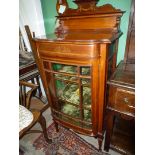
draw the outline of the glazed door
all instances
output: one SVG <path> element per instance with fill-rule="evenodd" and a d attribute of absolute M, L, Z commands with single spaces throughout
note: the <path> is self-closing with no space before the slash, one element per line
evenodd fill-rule
<path fill-rule="evenodd" d="M 76 128 L 77 127 L 87 130 L 92 132 L 93 127 L 92 124 L 93 117 L 92 112 L 93 109 L 92 104 L 93 100 L 94 102 L 92 95 L 92 74 L 93 76 L 92 69 L 92 65 L 84 64 L 79 65 L 74 63 L 74 64 L 59 62 L 55 62 L 43 61 L 43 62 L 46 78 L 50 92 L 53 104 L 52 113 L 53 111 L 53 117 L 63 122 L 70 124 Z M 95 92 L 94 90 L 94 94 L 96 94 Z"/>

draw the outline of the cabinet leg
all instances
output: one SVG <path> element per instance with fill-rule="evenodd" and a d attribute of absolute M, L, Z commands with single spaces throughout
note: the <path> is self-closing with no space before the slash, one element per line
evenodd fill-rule
<path fill-rule="evenodd" d="M 113 129 L 114 117 L 112 113 L 110 113 L 107 115 L 106 128 L 106 132 L 105 139 L 104 150 L 108 152 L 109 151 L 111 138 Z"/>
<path fill-rule="evenodd" d="M 56 130 L 56 132 L 59 132 L 58 123 L 54 120 L 53 119 Z"/>
<path fill-rule="evenodd" d="M 98 138 L 99 151 L 101 151 L 102 143 L 103 139 Z"/>
<path fill-rule="evenodd" d="M 99 134 L 98 137 L 98 141 L 99 151 L 103 151 L 102 150 L 101 147 L 102 149 L 103 136 L 104 135 Z"/>

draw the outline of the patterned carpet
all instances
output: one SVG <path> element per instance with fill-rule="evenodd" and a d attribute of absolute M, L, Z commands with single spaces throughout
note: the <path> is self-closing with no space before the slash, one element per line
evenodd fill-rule
<path fill-rule="evenodd" d="M 71 131 L 59 126 L 59 132 L 57 133 L 55 129 L 54 123 L 52 123 L 48 128 L 48 134 L 51 139 L 52 137 L 53 142 L 52 144 L 48 144 L 45 140 L 42 133 L 35 141 L 34 140 L 33 147 L 36 149 L 34 150 L 39 150 L 43 152 L 44 152 L 45 155 L 106 155 L 106 153 L 100 152 L 93 146 L 84 140 L 72 131 Z"/>

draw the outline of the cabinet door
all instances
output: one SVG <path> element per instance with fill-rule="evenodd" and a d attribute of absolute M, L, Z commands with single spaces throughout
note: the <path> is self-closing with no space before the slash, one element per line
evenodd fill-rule
<path fill-rule="evenodd" d="M 92 70 L 90 65 L 84 65 L 68 64 L 58 63 L 48 62 L 44 62 L 44 66 L 46 75 L 46 77 L 52 98 L 53 104 L 53 109 L 52 109 L 54 117 L 62 121 L 67 122 L 75 126 L 79 126 L 79 127 L 88 129 L 92 129 L 92 103 L 91 76 L 91 70 Z"/>

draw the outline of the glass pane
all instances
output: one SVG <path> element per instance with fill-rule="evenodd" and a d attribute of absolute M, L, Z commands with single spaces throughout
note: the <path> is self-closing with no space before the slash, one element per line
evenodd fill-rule
<path fill-rule="evenodd" d="M 89 110 L 84 110 L 84 120 L 87 121 L 91 122 L 91 111 Z"/>
<path fill-rule="evenodd" d="M 92 129 L 92 124 L 83 124 L 83 126 L 81 127 L 88 129 Z"/>
<path fill-rule="evenodd" d="M 83 85 L 89 85 L 90 87 L 90 82 L 91 84 L 90 79 L 88 79 L 84 78 L 86 79 L 81 79 L 82 86 Z"/>
<path fill-rule="evenodd" d="M 64 82 L 59 80 L 55 80 L 56 82 L 56 88 L 57 96 L 58 98 L 72 103 L 75 104 L 79 105 L 80 100 L 79 97 L 79 89 L 77 84 L 67 83 Z"/>
<path fill-rule="evenodd" d="M 80 118 L 80 112 L 79 108 L 76 107 L 72 105 L 68 104 L 63 104 L 61 110 L 62 112 L 75 118 Z"/>
<path fill-rule="evenodd" d="M 91 108 L 91 88 L 89 87 L 83 87 L 83 101 L 84 107 L 89 108 Z"/>
<path fill-rule="evenodd" d="M 88 75 L 89 77 L 90 73 L 90 67 L 84 66 L 85 67 L 81 67 L 81 75 Z"/>
<path fill-rule="evenodd" d="M 72 124 L 77 126 L 81 126 L 82 128 L 82 126 L 81 122 L 75 120 L 64 116 L 62 116 L 61 119 L 66 122 L 68 122 Z"/>
<path fill-rule="evenodd" d="M 65 80 L 76 82 L 77 82 L 78 78 L 77 80 L 77 77 L 71 76 L 66 76 L 62 74 L 55 74 L 55 76 L 54 74 L 55 78 Z"/>
<path fill-rule="evenodd" d="M 65 73 L 73 74 L 77 74 L 77 67 L 72 65 L 56 64 L 53 64 L 52 67 L 54 71 Z"/>
<path fill-rule="evenodd" d="M 61 114 L 56 111 L 52 111 L 52 112 L 54 115 L 55 116 L 62 120 L 66 122 L 66 121 L 70 123 L 75 124 L 76 122 L 76 125 L 78 121 L 75 121 L 74 117 L 69 116 L 69 117 L 63 114 Z M 62 112 L 62 111 L 61 110 L 61 112 Z M 79 125 L 79 124 L 78 123 L 78 125 Z"/>
<path fill-rule="evenodd" d="M 66 122 L 68 122 L 74 125 L 79 126 L 83 128 L 91 129 L 92 127 L 92 123 L 91 122 L 87 123 L 79 122 L 81 121 L 74 120 L 74 117 L 70 118 L 61 114 L 56 114 L 54 111 L 54 115 L 55 115 L 60 119 Z"/>

